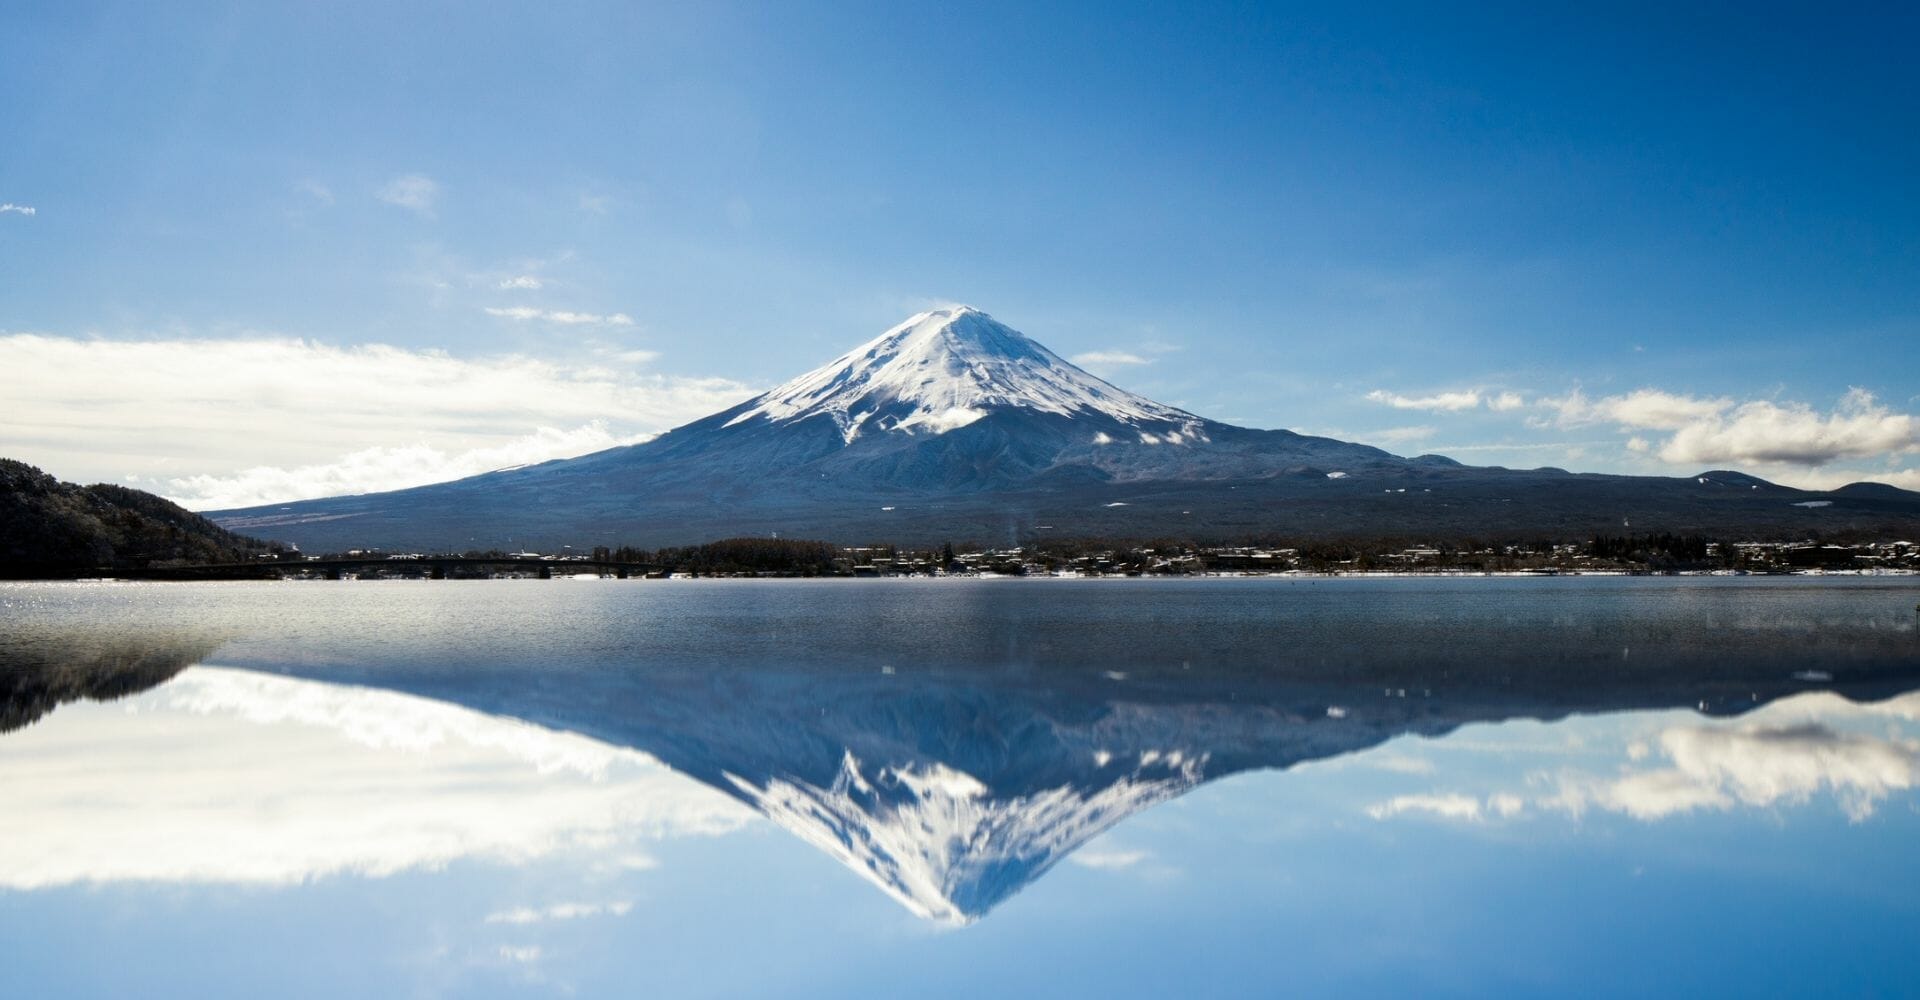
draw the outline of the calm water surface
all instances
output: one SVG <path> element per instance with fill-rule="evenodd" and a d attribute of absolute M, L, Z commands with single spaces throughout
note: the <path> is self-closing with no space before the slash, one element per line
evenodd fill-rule
<path fill-rule="evenodd" d="M 1063 581 L 554 581 L 0 585 L 0 926 L 7 996 L 835 996 L 1425 994 L 1920 995 L 1920 645 L 1914 580 L 1588 579 Z"/>

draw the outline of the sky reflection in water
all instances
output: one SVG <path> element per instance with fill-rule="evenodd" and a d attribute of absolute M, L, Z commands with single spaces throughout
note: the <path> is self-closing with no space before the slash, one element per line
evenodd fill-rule
<path fill-rule="evenodd" d="M 1806 655 L 1743 656 L 1744 667 L 1692 658 L 1714 638 L 1674 645 L 1631 692 L 1597 678 L 1578 650 L 1509 641 L 1515 662 L 1481 672 L 1444 657 L 1383 686 L 1330 679 L 1315 667 L 1317 632 L 1304 633 L 1263 672 L 1178 664 L 1175 639 L 1140 644 L 1135 660 L 1012 670 L 824 658 L 620 661 L 622 644 L 562 663 L 471 648 L 460 670 L 441 662 L 447 646 L 393 634 L 385 661 L 364 656 L 365 629 L 321 639 L 355 603 L 431 602 L 421 614 L 448 614 L 446 591 L 229 591 L 235 635 L 208 656 L 205 640 L 155 630 L 156 621 L 188 619 L 205 592 L 5 592 L 8 608 L 32 607 L 32 627 L 9 619 L 10 712 L 37 693 L 137 690 L 117 701 L 68 703 L 0 738 L 0 933 L 25 947 L 16 970 L 46 991 L 457 995 L 580 992 L 762 993 L 1211 992 L 1859 991 L 1914 983 L 1916 782 L 1920 766 L 1920 682 L 1896 605 L 1913 591 L 1835 588 L 1787 595 L 1829 682 L 1808 681 Z M 1275 591 L 1241 587 L 1205 599 L 1250 644 L 1279 620 L 1357 603 L 1392 633 L 1433 626 L 1472 632 L 1542 596 L 1507 596 L 1505 612 L 1443 591 L 1350 589 L 1275 606 Z M 1733 619 L 1780 606 L 1778 591 L 1728 589 L 1655 594 Z M 718 635 L 732 617 L 780 620 L 762 592 L 734 589 L 697 594 Z M 1526 658 L 1567 667 L 1545 696 L 1511 680 Z M 1144 589 L 1100 593 L 1106 603 L 1185 601 L 1190 594 Z M 288 613 L 290 592 L 348 602 Z M 491 614 L 501 592 L 467 589 L 459 599 Z M 1028 590 L 1023 605 L 1075 600 L 1081 592 Z M 1587 593 L 1594 615 L 1635 594 Z M 806 641 L 830 647 L 831 605 Z M 144 659 L 129 655 L 128 634 L 152 635 Z M 105 934 L 118 961 L 93 958 Z"/>

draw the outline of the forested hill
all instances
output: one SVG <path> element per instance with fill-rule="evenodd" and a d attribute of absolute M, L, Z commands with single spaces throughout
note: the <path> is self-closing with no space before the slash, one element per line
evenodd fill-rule
<path fill-rule="evenodd" d="M 270 548 L 266 543 L 226 531 L 207 519 L 154 494 L 110 484 L 83 486 L 64 483 L 26 463 L 0 458 L 0 578 L 72 577 L 191 564 L 245 561 Z"/>

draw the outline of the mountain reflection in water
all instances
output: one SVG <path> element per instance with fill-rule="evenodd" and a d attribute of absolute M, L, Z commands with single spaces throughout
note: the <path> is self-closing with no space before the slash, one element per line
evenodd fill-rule
<path fill-rule="evenodd" d="M 1471 818 L 1526 809 L 1607 810 L 1648 819 L 1694 809 L 1796 802 L 1825 789 L 1857 817 L 1920 775 L 1913 726 L 1894 734 L 1835 727 L 1860 717 L 1912 724 L 1920 714 L 1920 667 L 1911 633 L 1879 603 L 1865 613 L 1825 605 L 1789 622 L 1734 608 L 1738 627 L 1712 621 L 1713 603 L 1687 620 L 1651 615 L 1614 629 L 1557 605 L 1566 622 L 1553 631 L 1498 604 L 1375 602 L 1358 618 L 1347 608 L 1332 625 L 1289 629 L 1288 608 L 1259 608 L 1188 627 L 1045 638 L 1059 655 L 962 661 L 948 649 L 904 658 L 895 640 L 822 642 L 833 628 L 816 624 L 786 657 L 765 655 L 762 633 L 727 638 L 746 622 L 763 629 L 804 613 L 744 605 L 705 624 L 697 656 L 600 643 L 581 656 L 531 656 L 484 633 L 371 655 L 359 629 L 324 641 L 254 631 L 216 651 L 217 639 L 115 621 L 91 627 L 72 621 L 7 641 L 5 718 L 23 725 L 61 699 L 116 697 L 166 681 L 186 662 L 221 664 L 180 674 L 177 705 L 328 724 L 392 746 L 422 732 L 453 733 L 472 743 L 516 746 L 543 769 L 616 758 L 642 770 L 652 760 L 741 802 L 843 864 L 922 917 L 955 924 L 976 920 L 1115 823 L 1212 780 L 1251 769 L 1278 769 L 1366 750 L 1403 734 L 1438 736 L 1470 723 L 1676 707 L 1749 719 L 1670 726 L 1630 755 L 1639 767 L 1608 776 L 1560 775 L 1548 788 L 1386 799 L 1368 809 L 1376 819 L 1422 813 Z M 739 818 L 711 801 L 672 796 L 652 774 L 632 788 L 675 807 L 624 811 L 627 821 L 673 831 L 729 829 Z M 513 845 L 478 835 L 406 856 L 327 854 L 315 870 L 380 873 L 465 850 L 511 856 Z M 393 838 L 377 825 L 347 832 Z"/>

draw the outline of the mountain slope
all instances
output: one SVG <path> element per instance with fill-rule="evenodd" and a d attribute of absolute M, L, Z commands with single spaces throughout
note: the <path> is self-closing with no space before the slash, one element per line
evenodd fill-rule
<path fill-rule="evenodd" d="M 1581 536 L 1598 531 L 1659 530 L 1766 536 L 1837 530 L 1885 533 L 1920 528 L 1920 493 L 1850 488 L 1832 493 L 1804 493 L 1729 472 L 1679 479 L 1472 468 L 1438 456 L 1403 458 L 1372 447 L 1280 430 L 1252 430 L 1214 421 L 1119 389 L 974 308 L 959 307 L 923 312 L 829 363 L 752 399 L 635 446 L 409 490 L 215 513 L 219 524 L 293 540 L 309 550 L 369 546 L 428 549 L 571 544 L 680 544 L 714 537 L 773 532 L 843 540 L 1018 542 L 1041 533 L 1222 539 L 1252 535 Z"/>

